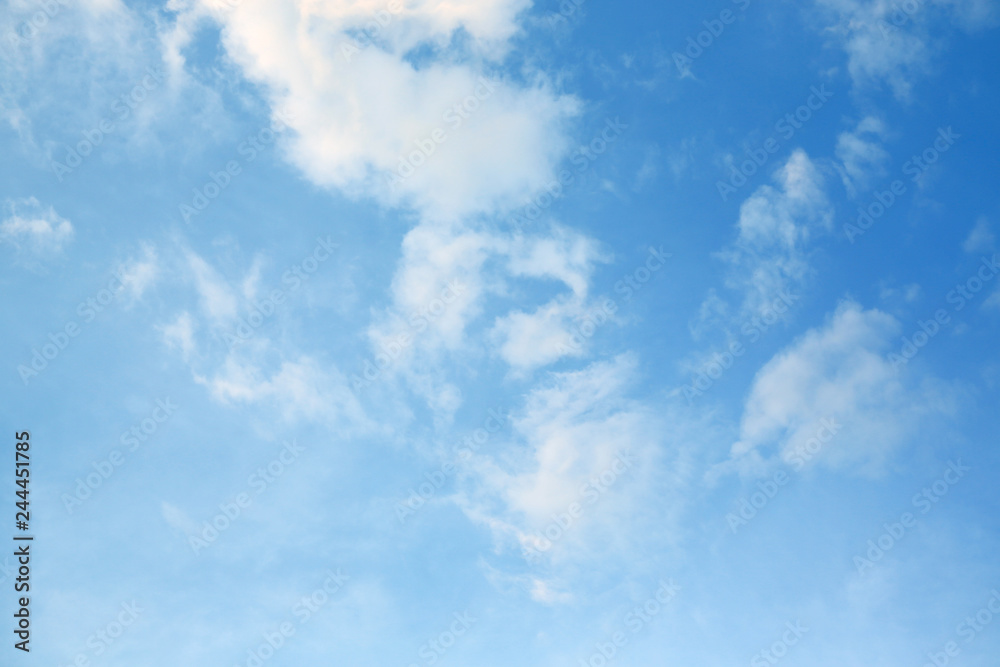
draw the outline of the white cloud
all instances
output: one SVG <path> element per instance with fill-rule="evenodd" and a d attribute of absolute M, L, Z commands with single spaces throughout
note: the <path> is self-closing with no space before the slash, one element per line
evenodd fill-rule
<path fill-rule="evenodd" d="M 181 309 L 169 323 L 157 327 L 165 346 L 179 352 L 184 362 L 190 366 L 194 381 L 206 388 L 213 399 L 226 405 L 252 406 L 255 412 L 270 418 L 277 417 L 293 424 L 310 423 L 328 426 L 347 436 L 376 429 L 352 390 L 347 378 L 336 366 L 297 351 L 288 354 L 256 326 L 245 335 L 236 327 L 241 308 L 249 306 L 257 293 L 266 257 L 256 256 L 242 278 L 232 281 L 241 288 L 235 290 L 213 265 L 178 241 L 179 251 L 174 259 L 174 270 L 167 274 L 180 287 L 193 288 L 199 307 Z M 219 342 L 225 343 L 228 349 L 220 351 Z M 149 271 L 135 271 L 141 275 Z"/>
<path fill-rule="evenodd" d="M 456 500 L 469 518 L 491 529 L 501 548 L 513 547 L 546 559 L 588 559 L 598 553 L 620 549 L 640 538 L 632 530 L 643 523 L 641 506 L 652 486 L 665 480 L 657 472 L 666 439 L 665 426 L 648 406 L 625 397 L 627 386 L 633 381 L 637 360 L 625 354 L 613 360 L 594 363 L 579 371 L 552 374 L 552 381 L 531 391 L 522 410 L 512 419 L 517 441 L 507 446 L 491 446 L 491 452 L 471 459 L 462 473 L 466 483 Z M 566 514 L 575 502 L 583 509 L 572 520 L 572 525 L 554 536 L 552 526 L 555 516 Z M 532 590 L 547 602 L 559 601 L 549 582 Z M 662 521 L 677 508 L 671 505 L 659 516 Z"/>
<path fill-rule="evenodd" d="M 74 230 L 70 221 L 58 215 L 52 206 L 45 207 L 34 197 L 24 199 L 6 200 L 7 217 L 0 223 L 0 242 L 12 245 L 19 250 L 34 255 L 52 255 L 61 252 L 74 236 Z"/>
<path fill-rule="evenodd" d="M 196 534 L 200 526 L 178 507 L 166 502 L 161 502 L 161 515 L 170 527 L 179 532 L 187 534 Z"/>
<path fill-rule="evenodd" d="M 829 232 L 832 222 L 832 209 L 825 194 L 823 176 L 803 150 L 796 150 L 774 176 L 777 186 L 765 185 L 757 189 L 741 206 L 736 242 L 719 254 L 732 266 L 726 285 L 744 294 L 740 317 L 760 313 L 782 293 L 798 286 L 810 272 L 807 254 L 809 244 L 816 235 Z M 707 316 L 721 311 L 716 298 L 710 297 L 713 302 L 702 307 Z"/>
<path fill-rule="evenodd" d="M 909 30 L 895 30 L 890 33 L 884 26 L 889 25 L 885 19 L 892 9 L 887 2 L 861 2 L 854 0 L 819 0 L 820 6 L 832 9 L 837 17 L 835 24 L 827 29 L 841 41 L 841 45 L 848 57 L 848 70 L 856 85 L 868 87 L 886 82 L 899 99 L 909 98 L 914 73 L 924 68 L 929 57 L 928 48 L 923 39 Z"/>
<path fill-rule="evenodd" d="M 625 407 L 618 394 L 634 369 L 635 361 L 626 357 L 610 362 L 599 362 L 581 371 L 559 374 L 556 385 L 533 392 L 521 417 L 515 421 L 515 429 L 525 435 L 533 455 L 526 462 L 526 469 L 515 473 L 504 486 L 504 493 L 511 509 L 535 521 L 546 521 L 553 512 L 561 511 L 578 498 L 578 488 L 583 481 L 608 469 L 620 454 L 643 450 L 656 436 L 642 427 L 649 425 L 648 417 Z"/>
<path fill-rule="evenodd" d="M 886 83 L 898 99 L 909 100 L 915 78 L 925 72 L 940 46 L 940 39 L 929 36 L 932 29 L 955 24 L 968 32 L 995 25 L 996 11 L 990 0 L 925 0 L 915 3 L 900 3 L 889 0 L 817 0 L 817 4 L 832 17 L 832 25 L 825 26 L 824 32 L 838 40 L 848 57 L 848 70 L 856 86 L 863 88 L 877 87 Z M 906 12 L 900 7 L 915 7 L 915 11 Z"/>
<path fill-rule="evenodd" d="M 985 300 L 982 307 L 984 310 L 993 308 L 1000 309 L 1000 290 L 997 290 Z"/>
<path fill-rule="evenodd" d="M 460 404 L 461 394 L 445 377 L 439 360 L 467 347 L 466 328 L 483 312 L 485 295 L 506 293 L 511 277 L 557 280 L 566 284 L 573 296 L 558 296 L 537 311 L 512 312 L 492 338 L 513 367 L 539 365 L 559 358 L 548 344 L 543 355 L 528 359 L 527 330 L 555 341 L 562 336 L 569 318 L 584 305 L 593 264 L 602 259 L 594 241 L 559 227 L 527 239 L 484 231 L 475 218 L 524 203 L 551 183 L 555 169 L 571 148 L 566 126 L 579 112 L 580 103 L 531 66 L 522 67 L 516 76 L 498 75 L 530 0 L 385 2 L 381 0 L 269 1 L 234 3 L 221 0 L 170 0 L 176 20 L 161 34 L 168 64 L 179 72 L 185 67 L 183 53 L 204 20 L 221 26 L 220 40 L 227 58 L 263 92 L 274 116 L 280 116 L 292 130 L 281 138 L 283 154 L 315 184 L 374 199 L 386 205 L 413 207 L 421 220 L 403 239 L 402 256 L 393 279 L 390 306 L 375 314 L 368 333 L 375 356 L 391 349 L 398 352 L 386 374 L 399 373 L 437 409 L 450 413 Z M 222 320 L 234 311 L 229 292 L 197 261 L 192 262 L 205 311 Z"/>
<path fill-rule="evenodd" d="M 562 283 L 568 290 L 531 311 L 518 308 L 496 318 L 486 340 L 493 342 L 500 356 L 518 372 L 553 362 L 566 355 L 583 353 L 569 340 L 572 320 L 588 313 L 589 280 L 597 263 L 609 260 L 594 240 L 556 224 L 532 236 L 469 229 L 459 225 L 425 222 L 412 229 L 403 241 L 403 254 L 393 280 L 393 303 L 372 325 L 368 334 L 376 351 L 386 350 L 406 335 L 409 341 L 387 372 L 406 371 L 412 383 L 421 375 L 439 375 L 441 353 L 468 350 L 467 329 L 482 313 L 484 299 L 490 294 L 508 294 L 517 278 L 519 286 L 530 279 Z"/>
<path fill-rule="evenodd" d="M 482 272 L 485 263 L 498 248 L 497 239 L 487 232 L 469 230 L 459 225 L 424 223 L 411 230 L 403 240 L 402 253 L 392 284 L 394 322 L 396 328 L 412 328 L 416 317 L 419 338 L 422 347 L 455 349 L 461 345 L 467 324 L 480 313 L 480 297 L 487 286 Z M 372 330 L 373 340 L 389 333 L 381 326 L 376 325 Z"/>
<path fill-rule="evenodd" d="M 335 368 L 325 368 L 314 359 L 302 357 L 295 361 L 283 361 L 277 370 L 270 372 L 261 368 L 244 353 L 230 353 L 220 371 L 211 377 L 195 376 L 196 381 L 208 387 L 214 398 L 224 403 L 253 404 L 276 409 L 284 419 L 291 421 L 308 420 L 337 428 L 342 436 L 355 433 L 371 426 L 362 407 L 350 388 L 346 377 Z"/>
<path fill-rule="evenodd" d="M 557 591 L 552 588 L 552 583 L 538 578 L 530 578 L 530 587 L 529 592 L 532 599 L 543 604 L 566 604 L 570 603 L 574 600 L 574 596 L 570 593 Z"/>
<path fill-rule="evenodd" d="M 857 466 L 868 472 L 876 472 L 886 457 L 920 431 L 929 415 L 955 409 L 948 392 L 937 388 L 932 381 L 920 382 L 905 369 L 897 373 L 887 355 L 895 351 L 901 327 L 896 318 L 877 310 L 863 310 L 856 303 L 844 302 L 824 326 L 809 331 L 759 370 L 745 404 L 740 430 L 740 440 L 731 448 L 735 464 L 753 468 L 768 460 L 793 461 L 796 451 L 817 434 L 822 419 L 833 419 L 842 426 L 832 441 L 817 454 L 815 459 L 829 466 Z"/>
<path fill-rule="evenodd" d="M 518 235 L 513 238 L 509 246 L 509 270 L 512 276 L 554 279 L 564 283 L 570 290 L 570 294 L 561 294 L 530 312 L 519 309 L 497 318 L 490 337 L 499 347 L 500 356 L 516 371 L 521 372 L 554 362 L 565 356 L 582 356 L 585 351 L 579 340 L 574 341 L 572 324 L 597 307 L 587 302 L 590 278 L 595 265 L 610 260 L 592 239 L 562 227 L 554 226 L 548 236 L 525 237 Z"/>
<path fill-rule="evenodd" d="M 714 288 L 709 290 L 707 295 L 700 306 L 697 314 L 689 324 L 689 330 L 694 340 L 700 340 L 708 333 L 717 329 L 725 329 L 728 323 L 732 318 L 730 314 L 730 304 L 718 295 L 718 291 Z"/>
<path fill-rule="evenodd" d="M 96 128 L 101 119 L 117 122 L 116 133 L 123 133 L 117 115 L 110 112 L 110 105 L 123 93 L 129 91 L 147 75 L 146 68 L 158 62 L 157 54 L 144 51 L 148 28 L 143 17 L 120 0 L 95 0 L 39 2 L 17 0 L 5 4 L 5 11 L 0 14 L 0 47 L 5 55 L 0 60 L 0 78 L 5 84 L 0 90 L 0 119 L 6 120 L 19 134 L 29 157 L 40 167 L 51 168 L 53 160 L 63 161 L 68 147 L 80 140 L 80 131 Z M 143 102 L 144 110 L 132 112 L 132 118 L 151 112 L 157 103 Z M 46 138 L 42 145 L 36 144 L 35 133 Z"/>
<path fill-rule="evenodd" d="M 838 137 L 835 156 L 841 161 L 842 179 L 852 197 L 860 190 L 868 189 L 874 179 L 885 175 L 885 165 L 890 157 L 881 145 L 879 140 L 885 137 L 884 123 L 876 117 L 870 116 L 860 121 L 853 131 L 841 133 Z"/>
<path fill-rule="evenodd" d="M 204 259 L 192 252 L 187 252 L 187 264 L 199 296 L 202 310 L 207 317 L 217 324 L 234 320 L 237 314 L 237 300 L 231 288 L 225 281 Z"/>
<path fill-rule="evenodd" d="M 461 404 L 461 395 L 443 371 L 442 359 L 464 349 L 467 343 L 465 335 L 468 324 L 481 313 L 483 295 L 487 280 L 482 267 L 489 257 L 494 241 L 488 233 L 466 230 L 458 225 L 423 223 L 408 232 L 403 242 L 403 252 L 393 279 L 391 304 L 380 312 L 373 312 L 373 320 L 367 331 L 374 358 L 367 363 L 378 367 L 377 383 L 401 374 L 414 390 L 447 419 Z"/>
<path fill-rule="evenodd" d="M 243 280 L 241 285 L 243 299 L 248 302 L 252 302 L 256 299 L 258 292 L 264 264 L 264 260 L 262 256 L 258 255 L 254 259 L 252 266 Z"/>
<path fill-rule="evenodd" d="M 158 280 L 160 271 L 158 256 L 154 247 L 148 244 L 142 244 L 142 258 L 133 258 L 123 264 L 119 274 L 122 280 L 123 286 L 129 293 L 133 300 L 140 299 L 148 288 L 152 286 Z"/>
<path fill-rule="evenodd" d="M 189 361 L 195 349 L 194 333 L 195 331 L 195 324 L 189 313 L 185 311 L 180 314 L 174 323 L 159 328 L 165 342 L 171 349 L 179 349 L 185 362 Z"/>
<path fill-rule="evenodd" d="M 575 99 L 557 93 L 539 72 L 530 73 L 526 84 L 492 78 L 491 64 L 505 53 L 510 39 L 518 30 L 515 17 L 531 4 L 526 0 L 508 0 L 408 3 L 398 12 L 388 11 L 386 2 L 306 1 L 239 3 L 207 2 L 174 2 L 181 15 L 171 40 L 177 50 L 192 33 L 192 20 L 209 16 L 221 25 L 225 51 L 250 80 L 262 85 L 275 112 L 284 115 L 295 132 L 286 145 L 288 157 L 314 182 L 356 194 L 372 195 L 390 204 L 410 204 L 436 219 L 450 219 L 521 202 L 541 187 L 570 146 L 563 130 L 566 120 L 578 111 Z M 372 43 L 362 36 L 360 49 L 351 45 L 381 11 L 384 19 Z M 472 39 L 454 39 L 458 30 L 465 31 Z M 417 48 L 429 51 L 415 64 Z M 389 177 L 400 172 L 404 176 L 390 184 Z M 399 168 L 408 161 L 415 169 Z"/>
<path fill-rule="evenodd" d="M 976 223 L 963 244 L 963 251 L 972 254 L 979 254 L 990 253 L 996 249 L 996 236 L 989 221 L 984 215 L 977 219 Z M 1000 287 L 983 302 L 982 309 L 1000 309 Z"/>
<path fill-rule="evenodd" d="M 980 217 L 964 242 L 963 247 L 964 251 L 968 253 L 974 253 L 987 252 L 994 249 L 996 239 L 988 220 L 984 217 Z"/>
<path fill-rule="evenodd" d="M 562 226 L 555 225 L 550 228 L 549 236 L 514 236 L 511 241 L 509 266 L 512 275 L 556 279 L 565 283 L 577 298 L 586 297 L 590 276 L 596 263 L 608 261 L 610 258 L 600 250 L 597 243 L 592 239 Z"/>
<path fill-rule="evenodd" d="M 575 299 L 557 298 L 539 307 L 532 312 L 514 311 L 498 319 L 491 333 L 492 338 L 499 347 L 500 356 L 511 366 L 519 371 L 531 369 L 552 363 L 565 356 L 583 356 L 584 347 L 575 345 L 571 325 L 574 319 L 582 315 L 585 311 L 581 303 Z"/>
<path fill-rule="evenodd" d="M 879 295 L 881 300 L 888 301 L 901 299 L 908 303 L 912 303 L 916 301 L 920 298 L 922 291 L 921 285 L 915 283 L 905 285 L 899 288 L 893 287 L 884 282 L 880 284 L 880 290 Z"/>
<path fill-rule="evenodd" d="M 741 205 L 739 224 L 739 245 L 759 250 L 775 249 L 790 252 L 809 239 L 813 225 L 829 226 L 829 213 L 824 209 L 828 205 L 823 190 L 823 177 L 804 151 L 796 150 L 775 176 L 778 188 L 767 185 L 761 187 Z"/>

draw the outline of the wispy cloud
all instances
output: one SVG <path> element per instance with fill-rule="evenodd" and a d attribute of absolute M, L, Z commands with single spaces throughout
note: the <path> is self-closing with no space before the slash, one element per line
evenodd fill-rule
<path fill-rule="evenodd" d="M 58 215 L 52 206 L 44 206 L 34 197 L 24 199 L 7 200 L 5 204 L 6 217 L 0 224 L 0 242 L 13 246 L 19 253 L 23 253 L 36 257 L 46 257 L 60 253 L 74 236 L 74 229 L 70 221 Z"/>

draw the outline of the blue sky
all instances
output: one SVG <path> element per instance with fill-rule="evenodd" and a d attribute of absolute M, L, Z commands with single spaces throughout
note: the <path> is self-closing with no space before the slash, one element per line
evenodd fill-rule
<path fill-rule="evenodd" d="M 989 665 L 1000 649 L 997 469 L 1000 298 L 997 106 L 998 6 L 986 0 L 731 2 L 646 5 L 512 0 L 49 2 L 8 1 L 0 14 L 0 246 L 3 292 L 2 422 L 33 437 L 33 653 L 5 649 L 17 664 L 86 665 L 547 665 Z M 12 558 L 0 570 L 9 593 Z"/>

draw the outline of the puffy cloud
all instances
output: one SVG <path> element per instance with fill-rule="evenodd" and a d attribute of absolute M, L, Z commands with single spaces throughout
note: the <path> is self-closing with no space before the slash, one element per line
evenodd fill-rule
<path fill-rule="evenodd" d="M 373 195 L 388 203 L 413 205 L 430 217 L 446 220 L 521 202 L 541 187 L 569 146 L 562 126 L 579 108 L 574 98 L 558 94 L 539 72 L 530 74 L 528 83 L 493 77 L 493 66 L 517 31 L 516 16 L 531 3 L 522 0 L 398 3 L 299 0 L 292 2 L 265 1 L 234 3 L 205 1 L 172 3 L 181 14 L 171 41 L 178 50 L 193 33 L 194 18 L 210 17 L 222 26 L 222 41 L 229 56 L 251 80 L 262 85 L 275 112 L 286 118 L 296 134 L 287 143 L 287 155 L 314 182 L 356 194 Z"/>
<path fill-rule="evenodd" d="M 498 343 L 501 357 L 512 367 L 519 370 L 527 370 L 552 363 L 565 356 L 582 356 L 585 348 L 576 344 L 573 338 L 572 322 L 586 311 L 577 299 L 557 298 L 529 313 L 518 310 L 497 319 L 491 336 Z"/>
<path fill-rule="evenodd" d="M 413 228 L 404 238 L 401 258 L 392 282 L 393 304 L 397 327 L 418 328 L 422 347 L 456 349 L 461 345 L 467 324 L 480 312 L 479 298 L 487 287 L 483 273 L 484 265 L 497 248 L 497 241 L 491 234 L 455 225 L 441 225 L 426 223 Z M 375 337 L 382 335 L 380 326 L 372 330 Z"/>
<path fill-rule="evenodd" d="M 609 259 L 592 239 L 561 227 L 554 227 L 549 237 L 514 237 L 509 248 L 509 270 L 513 276 L 555 279 L 563 283 L 571 290 L 569 294 L 560 295 L 530 312 L 515 310 L 497 319 L 491 333 L 492 339 L 498 344 L 501 357 L 518 372 L 555 362 L 564 356 L 582 356 L 585 350 L 578 337 L 574 339 L 574 321 L 584 319 L 595 307 L 587 302 L 590 276 L 596 264 Z"/>
<path fill-rule="evenodd" d="M 590 275 L 596 263 L 609 261 L 609 257 L 603 253 L 594 240 L 562 226 L 552 226 L 549 237 L 516 235 L 511 241 L 509 266 L 512 275 L 556 279 L 566 284 L 577 298 L 586 297 Z"/>
<path fill-rule="evenodd" d="M 45 207 L 34 197 L 23 199 L 6 201 L 7 216 L 0 224 L 0 242 L 12 245 L 20 251 L 35 255 L 52 255 L 61 251 L 74 235 L 74 230 L 70 221 L 58 215 L 52 206 Z"/>
<path fill-rule="evenodd" d="M 811 227 L 819 224 L 829 226 L 829 214 L 825 209 L 827 202 L 822 188 L 824 179 L 804 151 L 796 150 L 784 166 L 778 170 L 775 176 L 778 188 L 767 185 L 761 187 L 741 205 L 738 227 L 740 245 L 760 251 L 771 249 L 790 251 L 809 239 Z"/>
<path fill-rule="evenodd" d="M 403 241 L 403 254 L 393 280 L 393 301 L 368 330 L 374 349 L 381 351 L 400 348 L 390 372 L 404 371 L 414 383 L 419 375 L 440 375 L 441 353 L 468 349 L 467 329 L 482 313 L 487 295 L 505 295 L 531 280 L 562 283 L 567 290 L 533 310 L 515 309 L 496 318 L 487 337 L 501 357 L 518 373 L 553 362 L 566 355 L 581 355 L 585 350 L 571 340 L 572 321 L 588 313 L 589 280 L 596 265 L 609 259 L 591 238 L 555 224 L 535 235 L 507 234 L 455 224 L 424 222 L 409 232 Z"/>
<path fill-rule="evenodd" d="M 460 404 L 460 392 L 444 378 L 441 356 L 465 347 L 467 326 L 483 313 L 485 296 L 505 293 L 512 278 L 556 280 L 566 284 L 572 295 L 557 295 L 549 305 L 497 318 L 492 339 L 513 368 L 534 367 L 560 358 L 554 343 L 564 338 L 569 319 L 584 308 L 592 266 L 603 258 L 592 240 L 558 226 L 529 238 L 485 229 L 478 216 L 494 216 L 529 199 L 550 184 L 556 166 L 570 148 L 566 126 L 579 111 L 579 101 L 560 92 L 544 74 L 526 66 L 515 75 L 501 75 L 503 61 L 530 0 L 384 2 L 380 1 L 171 0 L 175 20 L 162 36 L 167 62 L 178 72 L 185 66 L 183 54 L 203 21 L 217 23 L 224 52 L 247 79 L 259 85 L 273 113 L 293 130 L 282 138 L 283 154 L 313 182 L 355 196 L 373 197 L 385 205 L 413 207 L 421 221 L 405 235 L 387 309 L 375 313 L 368 333 L 375 355 L 394 350 L 391 374 L 400 373 L 437 409 L 450 413 Z M 221 319 L 233 312 L 233 301 L 207 268 L 191 260 L 204 309 Z M 550 342 L 534 348 L 544 353 L 531 356 L 528 335 L 539 335 Z"/>
<path fill-rule="evenodd" d="M 794 462 L 807 442 L 818 434 L 824 419 L 838 423 L 836 435 L 814 458 L 829 466 L 858 466 L 868 471 L 876 471 L 885 458 L 919 432 L 927 416 L 955 409 L 948 391 L 940 389 L 931 381 L 920 383 L 905 370 L 899 373 L 887 357 L 894 349 L 901 326 L 895 318 L 879 310 L 864 310 L 854 302 L 844 302 L 824 326 L 811 330 L 759 370 L 744 406 L 739 441 L 731 447 L 734 462 L 752 467 L 767 459 Z"/>
<path fill-rule="evenodd" d="M 392 286 L 392 302 L 368 330 L 375 352 L 404 346 L 399 364 L 444 410 L 456 407 L 456 390 L 416 375 L 438 375 L 434 362 L 443 351 L 462 348 L 467 325 L 482 312 L 485 294 L 503 292 L 508 277 L 556 279 L 567 284 L 574 297 L 549 304 L 550 311 L 570 302 L 563 316 L 547 319 L 514 312 L 496 338 L 504 356 L 516 366 L 523 360 L 519 338 L 528 327 L 541 334 L 546 322 L 562 331 L 566 317 L 586 296 L 591 267 L 599 255 L 590 239 L 554 226 L 548 238 L 505 236 L 479 229 L 469 221 L 472 215 L 493 214 L 528 200 L 550 182 L 554 169 L 570 148 L 565 125 L 580 109 L 575 98 L 559 93 L 542 73 L 523 69 L 520 79 L 497 74 L 512 39 L 519 31 L 519 15 L 531 6 L 529 0 L 387 2 L 305 1 L 172 0 L 176 21 L 163 38 L 169 63 L 182 67 L 182 54 L 201 22 L 209 19 L 221 26 L 221 41 L 227 55 L 250 81 L 260 84 L 275 116 L 279 116 L 294 130 L 284 138 L 285 154 L 312 182 L 391 205 L 412 206 L 420 212 L 422 221 L 406 234 Z M 223 315 L 233 309 L 204 266 L 192 263 L 205 308 Z M 531 365 L 558 358 L 550 353 L 529 361 Z"/>

